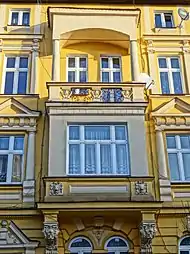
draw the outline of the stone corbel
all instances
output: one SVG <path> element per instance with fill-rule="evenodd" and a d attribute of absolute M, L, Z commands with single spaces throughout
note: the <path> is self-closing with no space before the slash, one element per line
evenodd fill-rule
<path fill-rule="evenodd" d="M 152 40 L 148 40 L 147 43 L 147 51 L 150 55 L 151 54 L 155 53 L 155 50 L 153 45 L 153 41 Z"/>
<path fill-rule="evenodd" d="M 190 45 L 188 40 L 186 41 L 182 41 L 182 52 L 185 53 L 190 53 Z"/>
<path fill-rule="evenodd" d="M 156 234 L 156 223 L 154 222 L 144 222 L 144 221 L 140 224 L 139 231 L 140 229 L 141 245 L 141 254 L 152 254 L 152 241 Z"/>

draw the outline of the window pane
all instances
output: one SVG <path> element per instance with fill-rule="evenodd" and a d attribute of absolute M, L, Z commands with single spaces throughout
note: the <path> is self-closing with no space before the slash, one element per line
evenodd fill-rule
<path fill-rule="evenodd" d="M 26 93 L 27 81 L 27 72 L 19 72 L 18 85 L 18 92 L 16 93 L 20 94 L 24 94 Z"/>
<path fill-rule="evenodd" d="M 96 172 L 96 162 L 95 145 L 93 144 L 88 144 L 90 145 L 85 145 L 85 174 L 95 174 Z"/>
<path fill-rule="evenodd" d="M 28 12 L 24 12 L 26 13 L 23 13 L 22 25 L 28 26 L 30 22 L 30 13 Z"/>
<path fill-rule="evenodd" d="M 113 68 L 120 68 L 120 59 L 118 58 L 114 58 L 112 59 L 113 63 Z"/>
<path fill-rule="evenodd" d="M 13 88 L 14 76 L 14 72 L 6 72 L 5 83 L 5 89 L 4 93 L 7 94 L 12 94 L 13 92 Z"/>
<path fill-rule="evenodd" d="M 181 144 L 181 148 L 184 149 L 190 149 L 190 136 L 185 135 L 187 136 L 183 135 L 185 136 L 180 135 Z"/>
<path fill-rule="evenodd" d="M 158 59 L 159 63 L 159 68 L 167 68 L 167 65 L 166 58 L 160 58 Z"/>
<path fill-rule="evenodd" d="M 28 68 L 28 58 L 26 57 L 20 57 L 19 67 L 22 68 Z"/>
<path fill-rule="evenodd" d="M 109 72 L 102 72 L 102 82 L 109 82 Z"/>
<path fill-rule="evenodd" d="M 190 178 L 190 172 L 189 168 L 190 162 L 190 153 L 188 154 L 186 153 L 182 155 L 183 157 L 184 170 L 185 176 L 185 180 L 188 180 L 189 182 Z"/>
<path fill-rule="evenodd" d="M 24 137 L 15 137 L 14 140 L 14 150 L 23 150 L 24 141 Z"/>
<path fill-rule="evenodd" d="M 0 155 L 0 182 L 6 182 L 7 172 L 8 159 L 8 155 Z"/>
<path fill-rule="evenodd" d="M 171 178 L 173 180 L 180 180 L 179 167 L 178 163 L 177 154 L 175 153 L 169 153 L 168 155 L 169 163 Z"/>
<path fill-rule="evenodd" d="M 125 144 L 119 144 L 121 145 L 116 145 L 116 157 L 117 169 L 117 173 L 120 174 L 125 174 L 129 173 L 128 171 L 127 164 L 127 160 L 128 156 L 127 152 L 127 148 Z"/>
<path fill-rule="evenodd" d="M 86 82 L 87 81 L 86 78 L 86 71 L 80 71 L 80 82 Z"/>
<path fill-rule="evenodd" d="M 87 67 L 86 62 L 87 59 L 85 58 L 80 58 L 79 61 L 79 67 L 82 68 L 86 68 Z"/>
<path fill-rule="evenodd" d="M 85 126 L 85 139 L 88 140 L 110 140 L 110 127 L 108 126 Z"/>
<path fill-rule="evenodd" d="M 69 173 L 72 174 L 79 174 L 81 173 L 80 166 L 80 146 L 76 144 L 70 144 L 69 147 Z"/>
<path fill-rule="evenodd" d="M 7 63 L 6 67 L 9 68 L 14 68 L 15 66 L 15 59 L 16 61 L 15 57 L 8 57 L 7 59 Z"/>
<path fill-rule="evenodd" d="M 11 26 L 12 25 L 18 25 L 18 15 L 19 17 L 18 12 L 12 12 Z"/>
<path fill-rule="evenodd" d="M 121 82 L 121 76 L 120 72 L 113 72 L 113 82 Z"/>
<path fill-rule="evenodd" d="M 176 148 L 176 143 L 175 136 L 168 136 L 166 137 L 167 143 L 167 148 Z"/>
<path fill-rule="evenodd" d="M 171 58 L 171 67 L 174 68 L 180 68 L 179 63 L 179 59 L 177 58 Z"/>
<path fill-rule="evenodd" d="M 91 246 L 89 242 L 85 239 L 81 238 L 77 238 L 79 239 L 76 239 L 72 242 L 71 247 L 72 248 L 88 248 L 86 247 L 91 248 Z"/>
<path fill-rule="evenodd" d="M 80 139 L 79 130 L 79 126 L 70 126 L 69 129 L 69 140 L 79 140 Z"/>
<path fill-rule="evenodd" d="M 165 94 L 169 94 L 170 93 L 169 84 L 168 73 L 166 72 L 160 72 L 160 77 L 161 83 L 162 93 Z"/>
<path fill-rule="evenodd" d="M 155 27 L 157 28 L 161 28 L 162 27 L 161 16 L 160 14 L 155 14 Z"/>
<path fill-rule="evenodd" d="M 101 170 L 101 174 L 111 174 L 113 173 L 112 169 L 111 160 L 111 145 L 100 145 L 100 150 Z"/>
<path fill-rule="evenodd" d="M 180 254 L 189 254 L 189 251 L 180 251 Z"/>
<path fill-rule="evenodd" d="M 111 248 L 109 247 L 127 247 L 127 245 L 125 241 L 117 237 L 116 237 L 111 240 L 109 242 L 107 246 L 107 247 Z"/>
<path fill-rule="evenodd" d="M 116 126 L 115 129 L 115 139 L 118 140 L 126 140 L 126 130 L 125 126 Z"/>
<path fill-rule="evenodd" d="M 180 72 L 173 72 L 172 74 L 173 78 L 174 92 L 174 93 L 178 94 L 182 94 L 183 93 L 182 88 L 181 76 Z"/>
<path fill-rule="evenodd" d="M 9 148 L 9 137 L 0 137 L 0 150 L 8 150 Z"/>
<path fill-rule="evenodd" d="M 101 67 L 104 68 L 108 68 L 109 67 L 109 63 L 108 58 L 101 58 Z"/>
<path fill-rule="evenodd" d="M 22 166 L 22 155 L 15 155 L 14 153 L 13 157 L 13 161 L 12 176 L 12 180 L 10 181 L 15 182 L 21 182 L 21 178 Z"/>
<path fill-rule="evenodd" d="M 74 58 L 70 57 L 68 59 L 68 67 L 72 68 L 75 67 L 75 58 L 73 57 Z"/>
<path fill-rule="evenodd" d="M 185 237 L 181 242 L 182 243 L 179 245 L 184 246 L 190 245 L 190 237 Z"/>
<path fill-rule="evenodd" d="M 68 82 L 75 82 L 75 71 L 68 71 Z"/>
<path fill-rule="evenodd" d="M 171 14 L 165 14 L 164 17 L 165 15 L 165 19 L 166 27 L 169 28 L 173 27 L 172 16 Z"/>

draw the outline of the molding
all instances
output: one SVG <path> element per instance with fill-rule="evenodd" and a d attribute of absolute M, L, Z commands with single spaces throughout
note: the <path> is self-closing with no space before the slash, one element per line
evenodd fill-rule
<path fill-rule="evenodd" d="M 152 34 L 153 35 L 149 34 L 144 34 L 143 37 L 144 40 L 160 41 L 164 41 L 168 42 L 168 41 L 172 42 L 173 41 L 181 43 L 183 41 L 190 41 L 190 35 L 173 35 L 175 34 L 171 35 L 171 34 L 160 35 L 156 34 L 158 35 Z"/>
<path fill-rule="evenodd" d="M 129 188 L 126 184 L 126 186 L 93 186 L 74 186 L 70 185 L 69 187 L 71 195 L 72 194 L 89 194 L 108 193 L 112 193 L 116 194 L 121 193 L 125 193 L 125 194 L 129 192 Z"/>
<path fill-rule="evenodd" d="M 3 193 L 5 194 L 0 194 L 0 200 L 20 200 L 21 202 L 22 198 L 21 193 L 17 194 L 9 194 Z"/>
<path fill-rule="evenodd" d="M 10 34 L 0 33 L 0 39 L 11 40 L 33 40 L 35 39 L 42 40 L 43 36 L 42 34 L 12 34 L 12 33 Z"/>
<path fill-rule="evenodd" d="M 190 192 L 174 192 L 174 198 L 190 198 Z"/>

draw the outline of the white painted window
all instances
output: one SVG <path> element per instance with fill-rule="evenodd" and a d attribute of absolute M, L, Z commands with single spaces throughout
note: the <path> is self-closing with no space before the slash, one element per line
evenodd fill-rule
<path fill-rule="evenodd" d="M 27 56 L 7 56 L 5 59 L 5 72 L 4 76 L 3 93 L 6 94 L 25 94 L 27 93 L 28 73 L 28 64 L 29 60 Z"/>
<path fill-rule="evenodd" d="M 180 65 L 180 61 L 178 57 L 159 57 L 158 60 L 159 69 L 161 86 L 163 95 L 164 94 L 182 94 L 183 92 L 182 85 L 181 70 Z"/>
<path fill-rule="evenodd" d="M 87 57 L 85 56 L 68 56 L 67 59 L 67 82 L 79 82 L 84 83 L 82 82 L 87 82 Z"/>
<path fill-rule="evenodd" d="M 30 24 L 30 10 L 27 9 L 23 10 L 13 9 L 15 10 L 11 10 L 10 13 L 9 21 L 9 25 L 14 26 L 29 26 Z"/>
<path fill-rule="evenodd" d="M 92 125 L 69 125 L 68 128 L 68 174 L 73 175 L 129 175 L 129 157 L 128 142 L 127 125 Z"/>
<path fill-rule="evenodd" d="M 167 148 L 169 164 L 170 172 L 172 181 L 190 181 L 190 172 L 189 168 L 190 162 L 190 135 L 184 134 L 174 135 L 170 134 L 166 136 L 167 144 Z"/>
<path fill-rule="evenodd" d="M 127 242 L 124 238 L 120 237 L 114 237 L 110 238 L 106 243 L 105 246 L 105 250 L 108 250 L 108 253 L 111 254 L 128 254 L 129 252 L 129 247 Z"/>
<path fill-rule="evenodd" d="M 108 82 L 113 82 L 117 83 L 121 82 L 121 58 L 116 56 L 101 56 L 100 60 L 101 60 L 100 72 L 101 76 L 101 82 L 110 83 Z"/>
<path fill-rule="evenodd" d="M 173 13 L 171 12 L 155 12 L 154 17 L 155 15 L 155 27 L 158 28 L 173 28 L 174 26 Z"/>
<path fill-rule="evenodd" d="M 91 243 L 87 238 L 83 237 L 76 237 L 78 238 L 74 238 L 71 242 L 69 246 L 69 249 L 70 253 L 75 254 L 91 254 L 92 252 L 92 245 Z"/>
<path fill-rule="evenodd" d="M 22 170 L 23 166 L 24 146 L 24 136 L 0 136 L 0 183 L 18 183 L 22 181 Z"/>
<path fill-rule="evenodd" d="M 187 236 L 183 238 L 180 242 L 179 251 L 180 249 L 180 254 L 190 254 L 190 236 Z"/>

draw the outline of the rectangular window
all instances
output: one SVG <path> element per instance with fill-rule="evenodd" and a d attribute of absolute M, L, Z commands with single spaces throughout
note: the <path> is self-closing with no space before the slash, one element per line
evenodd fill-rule
<path fill-rule="evenodd" d="M 167 135 L 167 148 L 169 163 L 170 172 L 171 176 L 171 180 L 176 181 L 190 181 L 190 172 L 189 168 L 190 162 L 190 135 L 182 134 L 178 135 Z"/>
<path fill-rule="evenodd" d="M 70 125 L 68 128 L 68 147 L 69 145 L 68 154 L 68 173 L 72 175 L 129 175 L 129 157 L 128 142 L 127 127 L 124 125 Z"/>
<path fill-rule="evenodd" d="M 10 57 L 6 57 L 5 73 L 4 88 L 4 94 L 26 94 L 27 89 L 28 73 L 28 57 L 26 56 L 17 57 L 9 56 Z"/>
<path fill-rule="evenodd" d="M 16 10 L 11 10 L 10 12 L 10 16 L 9 25 L 14 26 L 29 26 L 30 24 L 30 11 L 28 10 L 18 10 L 14 9 Z"/>
<path fill-rule="evenodd" d="M 167 12 L 159 13 L 160 12 L 154 14 L 155 16 L 155 27 L 158 28 L 173 28 L 174 26 L 173 16 L 172 12 Z"/>
<path fill-rule="evenodd" d="M 113 82 L 117 83 L 121 82 L 121 61 L 120 57 L 116 57 L 112 56 L 109 57 L 105 56 L 101 56 L 101 66 L 100 70 L 101 72 L 101 82 L 110 83 L 108 82 Z"/>
<path fill-rule="evenodd" d="M 69 56 L 67 59 L 67 81 L 70 82 L 87 82 L 87 57 L 83 56 Z"/>
<path fill-rule="evenodd" d="M 22 172 L 23 164 L 24 136 L 0 136 L 0 182 L 3 183 L 17 183 L 22 181 Z"/>
<path fill-rule="evenodd" d="M 182 84 L 181 71 L 179 58 L 177 57 L 159 57 L 158 60 L 159 69 L 161 86 L 162 92 L 164 94 L 181 94 L 183 93 Z"/>

